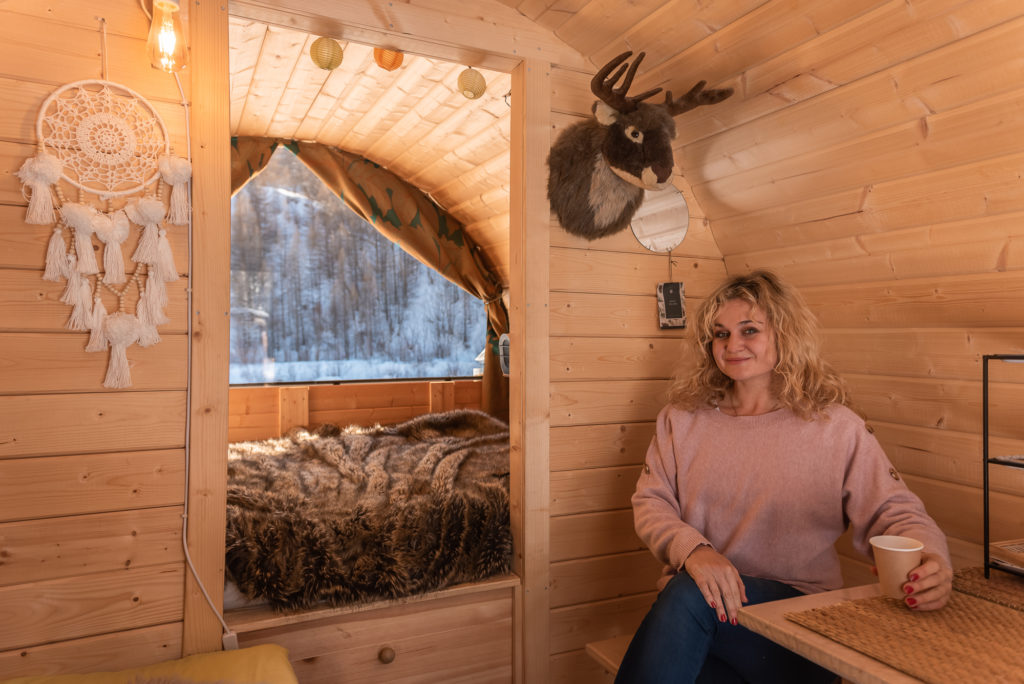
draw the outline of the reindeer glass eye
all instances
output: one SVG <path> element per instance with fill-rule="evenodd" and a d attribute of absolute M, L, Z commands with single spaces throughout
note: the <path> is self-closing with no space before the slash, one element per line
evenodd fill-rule
<path fill-rule="evenodd" d="M 639 144 L 643 142 L 643 132 L 640 130 L 632 126 L 626 126 L 625 132 L 628 138 L 632 141 Z"/>

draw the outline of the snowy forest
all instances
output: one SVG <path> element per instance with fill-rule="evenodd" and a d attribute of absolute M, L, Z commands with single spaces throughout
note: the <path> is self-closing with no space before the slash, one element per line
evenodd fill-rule
<path fill-rule="evenodd" d="M 484 303 L 413 258 L 352 211 L 284 147 L 278 147 L 266 169 L 239 191 L 231 201 L 231 325 L 230 380 L 232 384 L 426 377 L 472 376 L 483 364 L 475 360 L 485 345 L 486 314 Z"/>

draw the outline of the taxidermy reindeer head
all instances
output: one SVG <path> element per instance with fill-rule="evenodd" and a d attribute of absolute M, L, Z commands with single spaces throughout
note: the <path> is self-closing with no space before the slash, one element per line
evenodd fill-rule
<path fill-rule="evenodd" d="M 626 95 L 644 54 L 640 53 L 631 65 L 624 64 L 633 52 L 625 52 L 609 62 L 596 73 L 591 82 L 591 90 L 600 99 L 593 104 L 594 118 L 574 124 L 562 132 L 551 148 L 549 156 L 548 198 L 563 228 L 570 233 L 592 240 L 612 234 L 626 227 L 642 202 L 645 189 L 661 189 L 669 183 L 673 169 L 672 141 L 676 135 L 674 117 L 698 106 L 717 103 L 732 95 L 732 89 L 704 89 L 706 81 L 700 81 L 681 100 L 673 100 L 671 92 L 666 92 L 665 103 L 651 104 L 642 101 L 660 92 L 662 88 L 652 89 L 631 98 Z M 625 71 L 626 75 L 621 87 L 614 87 Z"/>

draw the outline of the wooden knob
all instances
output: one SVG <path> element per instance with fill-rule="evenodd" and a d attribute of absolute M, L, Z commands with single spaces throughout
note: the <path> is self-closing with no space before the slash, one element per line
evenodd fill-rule
<path fill-rule="evenodd" d="M 385 646 L 380 650 L 378 654 L 378 658 L 381 662 L 385 664 L 389 664 L 394 661 L 396 654 L 392 648 Z"/>

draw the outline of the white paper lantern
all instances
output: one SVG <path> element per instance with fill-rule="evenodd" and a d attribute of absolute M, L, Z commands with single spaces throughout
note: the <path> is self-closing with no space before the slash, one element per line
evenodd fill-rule
<path fill-rule="evenodd" d="M 460 92 L 468 99 L 477 99 L 485 92 L 486 86 L 486 81 L 482 74 L 471 67 L 467 67 L 458 77 L 458 87 Z"/>

